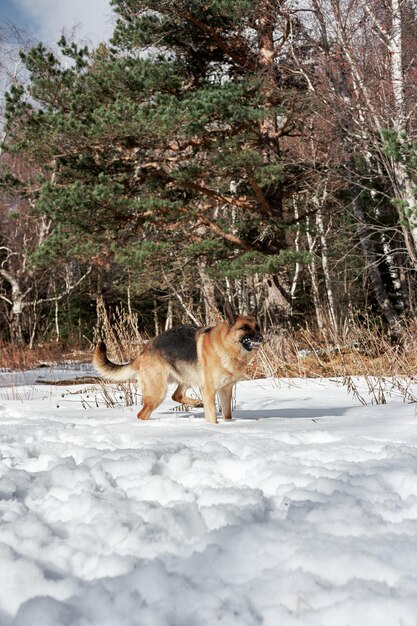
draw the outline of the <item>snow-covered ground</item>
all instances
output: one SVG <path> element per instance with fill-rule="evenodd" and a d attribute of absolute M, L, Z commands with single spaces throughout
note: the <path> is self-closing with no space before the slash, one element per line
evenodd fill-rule
<path fill-rule="evenodd" d="M 5 626 L 287 626 L 417 626 L 417 421 L 415 406 L 394 398 L 383 406 L 361 406 L 342 387 L 328 381 L 249 381 L 237 385 L 236 421 L 211 426 L 202 419 L 202 410 L 172 412 L 173 402 L 168 399 L 147 423 L 135 420 L 136 407 L 101 407 L 101 390 L 91 386 L 54 386 L 33 384 L 38 373 L 14 379 L 11 374 L 0 374 L 0 625 Z M 67 371 L 54 373 L 56 379 L 70 377 Z M 39 374 L 51 380 L 50 370 Z"/>

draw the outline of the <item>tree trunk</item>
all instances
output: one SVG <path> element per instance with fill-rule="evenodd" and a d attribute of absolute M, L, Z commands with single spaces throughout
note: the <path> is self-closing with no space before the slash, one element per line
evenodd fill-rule
<path fill-rule="evenodd" d="M 159 322 L 157 308 L 157 304 L 156 300 L 154 300 L 153 305 L 153 312 L 154 324 L 154 328 L 155 336 L 159 335 L 160 330 L 159 327 Z"/>
<path fill-rule="evenodd" d="M 172 298 L 170 297 L 168 301 L 167 312 L 164 330 L 166 331 L 172 329 L 173 325 L 173 309 Z"/>
<path fill-rule="evenodd" d="M 220 314 L 217 307 L 214 282 L 206 272 L 207 263 L 206 259 L 200 258 L 197 264 L 200 278 L 201 290 L 203 300 L 205 324 L 209 326 L 217 324 L 220 318 Z"/>
<path fill-rule="evenodd" d="M 328 249 L 326 235 L 321 211 L 319 210 L 316 214 L 316 225 L 320 237 L 322 266 L 326 290 L 328 309 L 330 322 L 335 336 L 337 338 L 339 333 L 336 309 L 334 297 L 333 286 L 331 278 L 331 273 L 329 268 Z"/>
<path fill-rule="evenodd" d="M 400 0 L 391 0 L 391 12 L 392 24 L 389 51 L 389 57 L 391 65 L 391 79 L 394 103 L 393 127 L 397 132 L 397 138 L 400 143 L 404 143 L 407 132 L 407 110 L 405 98 L 403 63 L 402 18 Z M 397 196 L 406 203 L 405 210 L 401 211 L 403 219 L 408 223 L 413 244 L 414 256 L 414 264 L 416 268 L 417 242 L 417 203 L 414 185 L 407 167 L 403 162 L 396 162 L 393 166 L 397 181 Z"/>
<path fill-rule="evenodd" d="M 380 308 L 391 330 L 392 334 L 395 338 L 399 338 L 401 334 L 401 320 L 392 303 L 389 297 L 383 282 L 378 263 L 378 258 L 369 232 L 361 202 L 360 194 L 356 194 L 352 201 L 352 206 L 355 217 L 357 221 L 357 232 L 366 264 L 366 271 L 368 275 L 373 292 Z"/>
<path fill-rule="evenodd" d="M 20 306 L 20 302 L 14 302 L 11 313 L 9 319 L 9 330 L 11 343 L 21 346 L 25 345 L 24 344 L 24 339 L 22 326 L 23 316 L 23 310 Z"/>
<path fill-rule="evenodd" d="M 268 274 L 263 277 L 264 292 L 265 296 L 264 298 L 265 314 L 273 326 L 284 326 L 287 324 L 291 303 L 291 297 L 289 294 L 279 282 L 278 276 Z"/>
<path fill-rule="evenodd" d="M 11 294 L 10 299 L 2 298 L 12 306 L 7 316 L 8 320 L 10 338 L 11 342 L 17 345 L 24 345 L 23 326 L 23 311 L 25 306 L 24 297 L 20 283 L 17 277 L 12 275 L 11 273 L 3 268 L 0 269 L 0 275 L 11 285 Z"/>
<path fill-rule="evenodd" d="M 316 263 L 314 259 L 315 255 L 315 242 L 311 234 L 309 226 L 310 226 L 309 218 L 307 216 L 306 221 L 306 231 L 309 251 L 312 256 L 312 259 L 308 266 L 311 278 L 311 283 L 313 300 L 317 323 L 319 331 L 323 334 L 324 330 L 324 320 L 323 311 L 320 298 L 319 282 L 318 280 Z"/>

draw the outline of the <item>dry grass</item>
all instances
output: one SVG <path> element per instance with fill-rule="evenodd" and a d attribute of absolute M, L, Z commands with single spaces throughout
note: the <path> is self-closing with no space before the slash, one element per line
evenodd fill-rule
<path fill-rule="evenodd" d="M 56 343 L 44 344 L 31 348 L 24 346 L 23 347 L 0 342 L 0 370 L 21 371 L 62 363 L 63 361 L 75 363 L 83 363 L 91 361 L 91 355 L 88 351 L 76 349 L 66 349 L 61 345 Z"/>
<path fill-rule="evenodd" d="M 341 344 L 320 338 L 308 331 L 300 331 L 294 335 L 287 332 L 280 335 L 269 336 L 254 365 L 254 376 L 264 375 L 282 377 L 317 377 L 372 376 L 399 376 L 414 377 L 417 372 L 417 322 L 412 322 L 404 330 L 402 345 L 393 344 L 387 336 L 360 325 L 352 323 Z"/>
<path fill-rule="evenodd" d="M 138 329 L 138 315 L 119 306 L 110 316 L 101 297 L 97 302 L 97 324 L 94 335 L 94 345 L 101 339 L 106 343 L 107 351 L 110 359 L 116 362 L 127 362 L 133 360 L 143 349 L 145 341 Z M 124 383 L 110 384 L 101 381 L 99 394 L 95 396 L 96 405 L 103 404 L 108 407 L 137 405 L 141 403 L 141 397 L 138 384 L 132 381 Z"/>
<path fill-rule="evenodd" d="M 250 372 L 251 377 L 264 377 L 330 378 L 343 383 L 351 394 L 363 404 L 369 402 L 360 391 L 357 382 L 358 377 L 365 381 L 371 403 L 384 404 L 389 396 L 399 396 L 406 402 L 417 403 L 417 397 L 412 388 L 417 382 L 417 322 L 413 321 L 404 330 L 401 344 L 391 342 L 389 337 L 374 330 L 370 326 L 352 322 L 346 332 L 342 343 L 320 338 L 305 330 L 293 335 L 285 333 L 268 337 L 264 347 L 260 350 Z"/>
<path fill-rule="evenodd" d="M 94 345 L 101 339 L 106 343 L 107 350 L 110 358 L 114 359 L 118 362 L 126 362 L 132 360 L 143 350 L 145 341 L 138 329 L 138 317 L 136 313 L 126 311 L 123 307 L 116 308 L 115 312 L 110 316 L 105 306 L 103 299 L 99 298 L 97 302 L 97 324 L 94 335 Z"/>

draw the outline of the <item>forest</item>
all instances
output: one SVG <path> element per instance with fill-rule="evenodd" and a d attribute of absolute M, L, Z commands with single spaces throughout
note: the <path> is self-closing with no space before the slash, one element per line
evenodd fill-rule
<path fill-rule="evenodd" d="M 255 313 L 269 336 L 315 337 L 318 344 L 341 346 L 357 340 L 358 330 L 365 328 L 384 345 L 404 345 L 415 335 L 417 296 L 417 5 L 409 0 L 165 0 L 111 0 L 117 18 L 111 39 L 91 49 L 62 37 L 53 51 L 41 43 L 22 47 L 19 61 L 24 72 L 10 72 L 6 87 L 0 163 L 0 341 L 5 345 L 32 346 L 48 343 L 85 346 L 92 341 L 99 307 L 111 321 L 120 311 L 130 316 L 143 336 L 151 336 L 180 323 L 213 325 L 224 316 L 226 307 L 236 313 Z"/>

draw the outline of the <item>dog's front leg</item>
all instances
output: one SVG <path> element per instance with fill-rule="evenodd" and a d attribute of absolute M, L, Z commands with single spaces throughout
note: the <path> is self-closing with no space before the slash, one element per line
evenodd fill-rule
<path fill-rule="evenodd" d="M 211 423 L 217 424 L 217 420 L 215 400 L 215 388 L 211 385 L 205 384 L 202 389 L 203 402 L 205 415 L 205 419 Z"/>
<path fill-rule="evenodd" d="M 219 390 L 219 394 L 220 404 L 222 411 L 224 419 L 228 420 L 232 419 L 232 402 L 233 384 L 229 384 Z"/>

